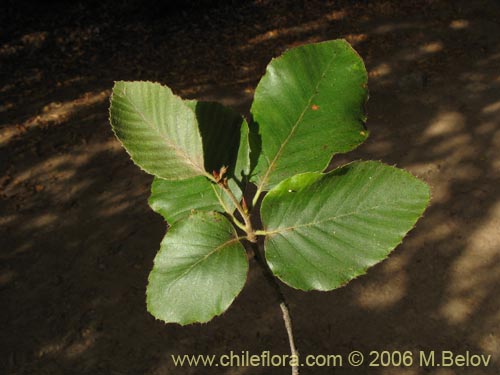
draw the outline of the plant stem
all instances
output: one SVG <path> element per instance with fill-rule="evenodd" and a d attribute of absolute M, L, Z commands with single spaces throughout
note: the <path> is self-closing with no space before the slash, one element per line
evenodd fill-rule
<path fill-rule="evenodd" d="M 275 277 L 269 268 L 265 260 L 260 252 L 258 244 L 252 241 L 251 245 L 254 253 L 254 257 L 264 273 L 265 278 L 273 289 L 275 296 L 279 303 L 288 337 L 291 354 L 298 362 L 299 354 L 295 345 L 292 326 L 292 323 L 288 306 L 284 295 Z M 299 375 L 299 369 L 298 365 L 292 365 L 292 375 Z"/>
<path fill-rule="evenodd" d="M 257 234 L 261 235 L 265 235 L 265 231 L 255 231 L 252 225 L 249 212 L 244 209 L 227 184 L 227 181 L 220 179 L 215 180 L 212 176 L 207 176 L 213 181 L 219 185 L 226 193 L 243 219 L 245 224 L 244 226 L 229 212 L 236 225 L 245 231 L 247 235 L 246 238 L 250 243 L 256 260 L 263 271 L 265 278 L 273 289 L 276 298 L 279 303 L 288 337 L 291 354 L 293 356 L 292 375 L 299 375 L 299 371 L 298 362 L 299 354 L 294 341 L 292 323 L 288 306 L 284 295 L 275 277 L 260 252 L 257 240 Z M 252 207 L 254 207 L 260 193 L 259 191 L 253 201 Z"/>
<path fill-rule="evenodd" d="M 244 221 L 245 225 L 245 230 L 247 234 L 249 241 L 256 244 L 257 238 L 253 229 L 251 221 L 250 216 L 243 208 L 229 187 L 223 181 L 219 181 L 218 184 L 227 194 L 238 211 L 242 217 Z"/>
<path fill-rule="evenodd" d="M 227 185 L 227 181 L 221 178 L 225 172 L 222 172 L 221 175 L 217 179 L 209 173 L 205 173 L 205 176 L 214 183 L 218 185 L 228 196 L 234 205 L 236 209 L 242 217 L 245 223 L 244 225 L 240 222 L 226 206 L 220 201 L 223 207 L 227 213 L 232 219 L 235 225 L 247 233 L 248 239 L 249 241 L 254 242 L 256 241 L 256 236 L 253 230 L 249 216 L 243 208 L 237 199 L 232 191 Z"/>

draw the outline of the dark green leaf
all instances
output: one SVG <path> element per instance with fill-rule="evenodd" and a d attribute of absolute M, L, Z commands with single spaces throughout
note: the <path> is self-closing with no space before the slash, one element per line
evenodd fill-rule
<path fill-rule="evenodd" d="M 229 167 L 229 175 L 234 171 L 240 140 L 240 129 L 244 121 L 241 115 L 230 108 L 214 102 L 205 102 L 193 100 L 185 101 L 186 105 L 194 111 L 199 125 L 199 129 L 202 139 L 205 162 L 205 168 L 207 172 L 219 171 L 222 166 Z"/>
<path fill-rule="evenodd" d="M 158 319 L 168 322 L 175 322 L 183 325 L 195 322 L 206 322 L 225 311 L 242 289 L 246 280 L 248 265 L 245 251 L 234 229 L 224 216 L 214 212 L 197 212 L 172 226 L 163 240 L 160 250 L 155 258 L 153 269 L 150 274 L 147 290 L 147 310 Z"/>
<path fill-rule="evenodd" d="M 241 126 L 240 141 L 235 169 L 234 172 L 235 179 L 240 183 L 245 182 L 250 173 L 251 167 L 251 155 L 249 135 L 249 128 L 245 119 Z"/>
<path fill-rule="evenodd" d="M 267 262 L 275 275 L 292 287 L 304 290 L 332 290 L 366 272 L 367 268 L 381 261 L 396 247 L 422 214 L 429 201 L 429 190 L 426 184 L 403 170 L 372 161 L 352 163 L 326 174 L 315 172 L 296 175 L 284 181 L 271 190 L 264 198 L 261 209 L 262 220 L 266 234 L 265 245 Z"/>
<path fill-rule="evenodd" d="M 254 123 L 260 133 L 261 152 L 251 180 L 256 183 L 259 190 L 267 190 L 286 178 L 299 173 L 310 171 L 321 171 L 327 166 L 333 154 L 350 151 L 366 139 L 367 133 L 364 127 L 365 116 L 363 107 L 367 97 L 367 74 L 362 59 L 344 39 L 315 44 L 310 44 L 291 49 L 278 58 L 271 61 L 256 90 L 251 111 Z"/>

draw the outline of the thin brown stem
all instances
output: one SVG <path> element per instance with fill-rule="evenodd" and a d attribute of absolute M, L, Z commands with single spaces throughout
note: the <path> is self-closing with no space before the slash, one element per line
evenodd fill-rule
<path fill-rule="evenodd" d="M 257 238 L 253 229 L 251 221 L 250 216 L 243 208 L 238 200 L 235 196 L 232 191 L 227 185 L 227 183 L 223 180 L 216 183 L 224 190 L 242 217 L 244 221 L 245 225 L 245 230 L 247 234 L 249 241 L 253 243 L 257 242 Z"/>
<path fill-rule="evenodd" d="M 252 248 L 254 255 L 254 257 L 264 273 L 265 278 L 273 289 L 275 297 L 279 303 L 288 337 L 291 354 L 294 358 L 294 365 L 292 365 L 292 375 L 299 375 L 299 370 L 298 363 L 299 353 L 295 345 L 292 326 L 292 323 L 288 306 L 286 299 L 275 277 L 261 254 L 257 243 L 251 243 Z"/>
<path fill-rule="evenodd" d="M 257 237 L 253 229 L 250 217 L 250 215 L 247 210 L 244 209 L 228 185 L 228 181 L 225 175 L 227 171 L 227 167 L 222 166 L 219 172 L 214 171 L 212 176 L 208 173 L 205 174 L 210 180 L 217 184 L 220 188 L 224 190 L 234 205 L 237 211 L 239 212 L 245 223 L 244 228 L 242 228 L 241 223 L 234 217 L 232 213 L 228 211 L 226 207 L 224 207 L 226 211 L 232 218 L 236 225 L 245 231 L 250 242 L 257 242 Z"/>

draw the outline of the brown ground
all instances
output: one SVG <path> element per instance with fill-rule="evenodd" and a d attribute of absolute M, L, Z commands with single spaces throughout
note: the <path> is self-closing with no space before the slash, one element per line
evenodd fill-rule
<path fill-rule="evenodd" d="M 425 216 L 390 258 L 347 286 L 332 293 L 305 293 L 286 289 L 294 317 L 296 336 L 301 353 L 347 353 L 352 350 L 446 350 L 492 354 L 494 362 L 487 368 L 337 368 L 334 374 L 436 374 L 499 374 L 500 365 L 500 7 L 497 1 L 288 1 L 220 1 L 216 7 L 208 1 L 192 7 L 141 6 L 139 1 L 86 5 L 60 1 L 48 7 L 26 0 L 2 8 L 0 106 L 0 374 L 289 374 L 289 368 L 173 368 L 171 353 L 223 354 L 231 350 L 289 352 L 281 316 L 259 271 L 253 267 L 246 287 L 228 312 L 207 324 L 184 327 L 159 323 L 146 312 L 144 292 L 148 273 L 166 224 L 146 206 L 151 178 L 133 165 L 112 135 L 107 119 L 108 94 L 114 80 L 155 80 L 167 84 L 184 96 L 219 100 L 247 112 L 255 85 L 270 59 L 293 45 L 342 37 L 347 38 L 365 59 L 370 75 L 369 127 L 373 136 L 355 153 L 340 157 L 334 163 L 358 158 L 379 159 L 408 169 L 431 184 L 434 198 Z M 332 374 L 333 369 L 303 368 L 302 374 Z"/>

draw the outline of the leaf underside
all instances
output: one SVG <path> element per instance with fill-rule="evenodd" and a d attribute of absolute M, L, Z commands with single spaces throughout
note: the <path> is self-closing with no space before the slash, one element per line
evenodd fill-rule
<path fill-rule="evenodd" d="M 326 174 L 315 172 L 296 175 L 282 182 L 268 193 L 262 203 L 261 216 L 266 234 L 265 243 L 266 259 L 273 273 L 288 285 L 301 290 L 330 290 L 340 287 L 352 279 L 366 272 L 367 268 L 383 260 L 396 247 L 422 214 L 429 201 L 429 190 L 426 184 L 404 171 L 375 161 L 352 163 Z"/>
<path fill-rule="evenodd" d="M 260 190 L 268 190 L 284 179 L 299 173 L 310 171 L 321 171 L 327 166 L 333 154 L 352 150 L 365 140 L 368 134 L 364 127 L 364 104 L 367 98 L 367 74 L 362 59 L 345 40 L 336 40 L 306 45 L 289 50 L 278 58 L 272 60 L 256 89 L 251 111 L 254 123 L 260 135 L 261 151 L 251 179 Z"/>
<path fill-rule="evenodd" d="M 147 306 L 150 313 L 157 318 L 165 322 L 172 322 L 184 325 L 196 322 L 206 322 L 225 311 L 239 293 L 245 284 L 248 266 L 245 250 L 230 222 L 223 216 L 214 212 L 197 212 L 186 218 L 179 221 L 171 227 L 163 240 L 159 251 L 155 258 L 153 268 L 149 276 L 149 283 L 147 289 Z"/>
<path fill-rule="evenodd" d="M 135 163 L 148 173 L 169 180 L 177 180 L 189 178 L 205 174 L 202 140 L 195 114 L 178 96 L 174 95 L 170 89 L 157 83 L 147 82 L 125 82 L 121 81 L 115 83 L 111 97 L 110 120 L 114 132 Z"/>

